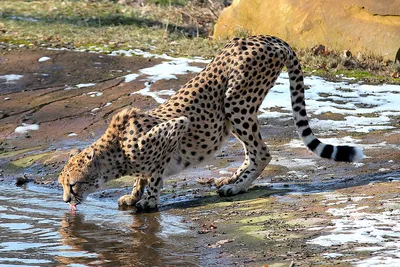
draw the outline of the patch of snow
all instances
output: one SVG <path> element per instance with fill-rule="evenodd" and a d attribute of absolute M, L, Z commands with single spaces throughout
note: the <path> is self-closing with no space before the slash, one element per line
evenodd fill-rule
<path fill-rule="evenodd" d="M 375 251 L 383 249 L 383 247 L 373 246 L 369 247 L 358 247 L 353 250 L 357 251 Z"/>
<path fill-rule="evenodd" d="M 91 110 L 92 113 L 96 112 L 100 110 L 100 108 L 95 108 Z"/>
<path fill-rule="evenodd" d="M 97 85 L 94 83 L 82 83 L 84 84 L 79 84 L 75 85 L 76 87 L 81 88 L 87 87 L 91 87 Z"/>
<path fill-rule="evenodd" d="M 259 109 L 260 113 L 261 112 L 263 113 L 257 117 L 262 118 L 285 118 L 285 119 L 289 117 L 290 118 L 292 117 L 292 113 L 286 112 L 266 111 L 268 110 L 263 109 Z"/>
<path fill-rule="evenodd" d="M 365 163 L 358 162 L 354 162 L 351 164 L 357 168 L 361 167 L 365 165 Z"/>
<path fill-rule="evenodd" d="M 184 60 L 190 62 L 188 63 L 194 62 L 199 63 L 203 63 L 207 64 L 211 62 L 211 60 L 204 59 L 200 57 L 195 57 L 191 59 L 183 58 L 176 58 L 169 56 L 165 54 L 160 55 L 158 54 L 154 54 L 149 52 L 145 52 L 141 50 L 137 49 L 132 49 L 128 50 L 120 50 L 114 51 L 109 54 L 109 56 L 117 56 L 121 55 L 129 57 L 136 55 L 137 56 L 141 56 L 145 58 L 157 58 L 171 60 Z"/>
<path fill-rule="evenodd" d="M 124 82 L 126 83 L 136 80 L 136 78 L 140 76 L 141 75 L 137 74 L 133 73 L 135 74 L 129 74 L 122 77 L 126 79 L 125 80 Z"/>
<path fill-rule="evenodd" d="M 23 134 L 27 133 L 29 131 L 39 130 L 39 125 L 37 124 L 30 124 L 22 123 L 22 126 L 18 126 L 15 130 L 16 133 Z"/>
<path fill-rule="evenodd" d="M 44 56 L 46 57 L 42 57 L 38 59 L 38 62 L 43 62 L 47 61 L 51 59 L 52 58 L 48 57 Z"/>
<path fill-rule="evenodd" d="M 353 144 L 361 142 L 361 140 L 353 138 L 354 137 L 348 136 L 344 136 L 346 137 L 338 138 L 319 138 L 320 141 L 327 144 L 336 145 L 353 145 Z M 306 148 L 306 147 L 302 140 L 297 138 L 295 139 L 293 139 L 288 143 L 284 145 L 290 147 L 295 148 Z"/>
<path fill-rule="evenodd" d="M 101 92 L 93 91 L 95 92 L 91 92 L 85 93 L 91 97 L 98 97 L 103 95 L 103 93 Z"/>
<path fill-rule="evenodd" d="M 11 100 L 11 98 L 7 97 L 5 97 L 4 100 L 5 101 Z"/>
<path fill-rule="evenodd" d="M 103 107 L 107 107 L 113 104 L 110 102 L 106 103 Z"/>
<path fill-rule="evenodd" d="M 387 256 L 380 256 L 374 257 L 360 261 L 355 263 L 354 266 L 361 267 L 374 267 L 379 266 L 392 267 L 396 267 L 400 266 L 400 258 L 398 258 L 399 254 L 396 254 L 395 257 Z"/>
<path fill-rule="evenodd" d="M 345 256 L 341 253 L 324 253 L 321 255 L 325 258 L 335 258 Z"/>
<path fill-rule="evenodd" d="M 136 92 L 131 93 L 130 95 L 139 94 L 146 96 L 150 96 L 153 97 L 156 102 L 160 104 L 164 103 L 167 100 L 159 96 L 166 95 L 170 96 L 175 94 L 175 91 L 171 90 L 167 90 L 157 91 L 156 92 L 150 91 L 151 85 L 150 81 L 145 83 L 145 88 L 142 89 Z"/>
<path fill-rule="evenodd" d="M 304 167 L 315 167 L 316 165 L 316 163 L 314 159 L 289 159 L 282 157 L 278 157 L 276 161 L 270 162 L 272 163 L 270 164 L 283 166 L 288 168 L 291 169 L 295 168 L 300 169 Z"/>
<path fill-rule="evenodd" d="M 381 116 L 376 118 L 366 117 L 346 116 L 345 121 L 341 120 L 335 121 L 337 120 L 320 120 L 315 118 L 310 120 L 311 128 L 316 128 L 326 130 L 331 130 L 329 129 L 348 131 L 360 132 L 367 133 L 376 130 L 392 129 L 396 127 L 390 126 L 384 126 L 384 124 L 388 124 L 390 122 L 390 118 L 385 116 Z"/>
<path fill-rule="evenodd" d="M 47 77 L 51 75 L 43 73 L 42 73 L 33 73 L 34 75 L 39 76 Z"/>
<path fill-rule="evenodd" d="M 189 65 L 189 60 L 185 59 L 178 59 L 180 58 L 170 61 L 166 62 L 162 62 L 162 63 L 149 68 L 141 69 L 140 72 L 149 76 L 150 81 L 154 82 L 165 79 L 166 80 L 177 79 L 176 75 L 181 75 L 186 74 L 189 72 L 200 72 L 203 68 L 198 67 Z"/>
<path fill-rule="evenodd" d="M 389 129 L 394 128 L 388 125 L 392 116 L 400 116 L 400 86 L 383 84 L 381 85 L 349 84 L 346 82 L 331 82 L 315 76 L 305 77 L 305 85 L 310 88 L 305 93 L 307 99 L 306 104 L 308 113 L 317 115 L 329 112 L 346 115 L 345 121 L 324 120 L 322 121 L 315 119 L 310 121 L 311 128 L 336 129 L 347 131 L 367 132 L 376 130 Z M 291 105 L 288 74 L 283 72 L 279 77 L 275 85 L 270 91 L 260 107 L 262 113 L 261 117 L 268 117 L 268 109 L 273 108 L 281 108 L 284 112 L 273 113 L 272 117 L 283 116 L 288 116 L 287 112 L 291 112 Z M 374 115 L 359 117 L 359 114 Z"/>
<path fill-rule="evenodd" d="M 208 63 L 208 60 L 198 59 L 175 58 L 165 55 L 157 55 L 146 52 L 139 50 L 133 49 L 135 50 L 121 50 L 117 52 L 128 56 L 132 56 L 132 54 L 139 55 L 146 57 L 153 57 L 165 59 L 169 60 L 148 68 L 146 68 L 139 70 L 140 75 L 136 73 L 123 76 L 125 78 L 125 82 L 129 82 L 134 80 L 141 75 L 145 75 L 149 76 L 144 79 L 145 83 L 145 88 L 139 91 L 133 93 L 130 95 L 136 94 L 140 94 L 153 97 L 157 103 L 163 103 L 167 100 L 159 96 L 165 95 L 170 96 L 175 94 L 175 91 L 171 90 L 165 90 L 154 92 L 151 91 L 151 84 L 161 80 L 177 79 L 177 75 L 183 75 L 192 72 L 199 73 L 203 68 L 198 67 L 189 65 L 189 63 L 195 62 Z M 112 53 L 111 55 L 117 55 Z"/>
<path fill-rule="evenodd" d="M 15 16 L 14 16 L 9 17 L 14 20 L 18 20 L 32 22 L 39 22 L 39 20 L 34 18 L 27 17 Z"/>
<path fill-rule="evenodd" d="M 77 136 L 77 134 L 73 132 L 72 132 L 67 135 L 71 137 L 73 136 Z"/>
<path fill-rule="evenodd" d="M 359 244 L 355 251 L 370 251 L 372 257 L 361 260 L 355 260 L 354 266 L 376 266 L 384 264 L 390 266 L 400 266 L 400 244 L 398 241 L 400 237 L 400 209 L 392 209 L 379 213 L 374 213 L 362 212 L 368 207 L 364 206 L 359 207 L 356 203 L 365 198 L 372 198 L 372 196 L 361 196 L 348 198 L 354 202 L 342 208 L 332 208 L 327 210 L 327 212 L 338 218 L 331 221 L 333 225 L 319 230 L 328 230 L 328 234 L 320 236 L 307 242 L 326 247 L 334 246 L 335 253 L 339 250 L 341 245 L 344 245 L 343 249 L 348 248 L 347 244 Z"/>
<path fill-rule="evenodd" d="M 23 75 L 13 74 L 7 74 L 9 75 L 4 75 L 0 76 L 0 80 L 5 80 L 6 85 L 7 84 L 11 84 L 14 83 L 23 77 Z"/>

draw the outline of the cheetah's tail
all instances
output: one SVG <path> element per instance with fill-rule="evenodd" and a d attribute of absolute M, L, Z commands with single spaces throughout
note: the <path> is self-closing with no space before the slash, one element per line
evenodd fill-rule
<path fill-rule="evenodd" d="M 364 156 L 362 149 L 358 147 L 343 145 L 338 146 L 322 143 L 313 133 L 309 125 L 304 97 L 304 86 L 303 75 L 300 64 L 294 51 L 290 50 L 289 53 L 286 65 L 289 73 L 291 98 L 294 119 L 298 134 L 308 148 L 320 157 L 330 159 L 335 161 L 354 162 L 362 160 Z"/>

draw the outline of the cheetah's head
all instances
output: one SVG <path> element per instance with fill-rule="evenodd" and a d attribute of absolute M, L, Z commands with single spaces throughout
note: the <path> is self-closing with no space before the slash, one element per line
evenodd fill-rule
<path fill-rule="evenodd" d="M 96 158 L 95 151 L 92 149 L 86 149 L 82 151 L 71 151 L 69 160 L 61 172 L 60 172 L 58 180 L 63 187 L 63 200 L 71 205 L 71 208 L 75 209 L 77 205 L 81 203 L 85 200 L 89 193 L 93 192 L 104 183 L 99 172 L 98 160 Z"/>

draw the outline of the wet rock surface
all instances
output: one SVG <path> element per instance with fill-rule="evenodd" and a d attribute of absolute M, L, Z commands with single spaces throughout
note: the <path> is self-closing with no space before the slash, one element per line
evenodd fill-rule
<path fill-rule="evenodd" d="M 311 126 L 318 137 L 327 138 L 327 143 L 341 140 L 361 146 L 367 156 L 362 163 L 336 163 L 317 158 L 300 143 L 291 118 L 284 105 L 264 106 L 260 118 L 264 140 L 268 143 L 273 159 L 262 175 L 248 193 L 232 197 L 222 198 L 217 195 L 211 179 L 231 175 L 242 162 L 244 154 L 241 144 L 232 137 L 211 163 L 188 170 L 165 181 L 162 203 L 157 214 L 166 213 L 182 217 L 182 222 L 192 230 L 186 235 L 197 238 L 193 245 L 199 256 L 199 265 L 288 266 L 292 262 L 300 266 L 308 266 L 313 264 L 349 266 L 364 262 L 397 263 L 398 246 L 391 243 L 399 239 L 399 232 L 394 219 L 398 218 L 400 139 L 398 112 L 389 105 L 384 111 L 382 100 L 363 102 L 354 100 L 354 104 L 364 104 L 361 114 L 355 110 L 348 121 L 343 120 L 350 115 L 337 109 L 337 105 L 348 104 L 357 88 L 340 84 L 343 95 L 337 91 L 333 94 L 319 94 L 321 104 L 330 101 L 335 108 L 318 114 L 315 102 L 308 101 L 316 127 Z M 112 115 L 124 107 L 133 106 L 145 111 L 155 107 L 197 73 L 195 69 L 190 69 L 171 78 L 155 79 L 141 70 L 170 61 L 164 58 L 120 57 L 81 52 L 41 50 L 14 50 L 0 55 L 0 77 L 0 183 L 10 182 L 24 176 L 38 184 L 60 189 L 56 179 L 58 173 L 65 163 L 71 149 L 86 147 L 103 133 Z M 131 190 L 132 178 L 124 177 L 110 182 L 105 189 L 92 196 L 100 201 L 114 201 Z M 344 234 L 353 233 L 355 239 L 334 241 L 331 237 L 339 229 L 339 223 L 343 223 Z M 378 224 L 369 223 L 370 229 L 363 229 L 358 219 L 376 221 L 381 213 L 389 219 Z M 370 128 L 363 124 L 340 127 L 346 123 L 357 121 L 357 117 L 381 119 L 368 121 Z M 364 88 L 361 94 L 377 98 L 386 90 Z M 390 87 L 386 93 L 396 98 L 400 92 L 399 87 Z M 370 242 L 357 239 L 355 228 L 363 232 Z M 187 62 L 188 67 L 204 67 L 204 62 Z M 393 234 L 388 237 L 376 233 L 383 228 Z M 280 96 L 281 92 L 275 91 L 270 94 Z M 270 102 L 275 103 L 277 98 L 272 97 Z M 267 116 L 268 112 L 277 116 Z"/>

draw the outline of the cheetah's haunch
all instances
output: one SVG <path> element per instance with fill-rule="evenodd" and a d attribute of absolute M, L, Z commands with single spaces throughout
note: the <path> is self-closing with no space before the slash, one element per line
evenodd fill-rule
<path fill-rule="evenodd" d="M 219 149 L 230 132 L 242 142 L 245 152 L 245 161 L 232 177 L 217 180 L 216 185 L 220 194 L 224 196 L 233 195 L 246 191 L 254 180 L 258 177 L 271 160 L 268 149 L 261 137 L 257 111 L 269 90 L 274 84 L 284 66 L 288 68 L 293 115 L 296 128 L 305 145 L 318 156 L 336 161 L 352 162 L 360 160 L 364 157 L 361 149 L 348 146 L 335 146 L 323 143 L 316 138 L 309 126 L 305 105 L 303 76 L 299 62 L 294 51 L 283 41 L 275 37 L 267 36 L 256 36 L 244 39 L 232 39 L 204 70 L 186 84 L 165 103 L 146 113 L 141 113 L 133 108 L 124 110 L 114 116 L 105 134 L 88 148 L 71 156 L 67 164 L 61 172 L 59 178 L 64 190 L 63 200 L 74 205 L 82 203 L 89 193 L 95 191 L 107 181 L 126 175 L 136 176 L 134 187 L 131 195 L 124 196 L 119 199 L 119 205 L 135 205 L 140 209 L 151 209 L 158 205 L 164 177 L 199 163 L 212 156 Z M 143 197 L 144 190 L 147 185 L 147 195 Z"/>

